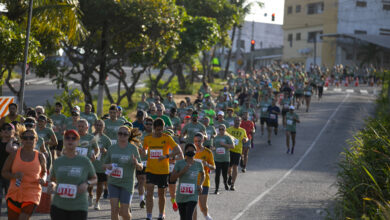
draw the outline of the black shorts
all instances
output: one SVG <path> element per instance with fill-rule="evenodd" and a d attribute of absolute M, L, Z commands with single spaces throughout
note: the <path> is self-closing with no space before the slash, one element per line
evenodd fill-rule
<path fill-rule="evenodd" d="M 58 142 L 57 146 L 51 146 L 50 149 L 53 150 L 62 151 L 63 147 L 63 140 L 58 140 Z"/>
<path fill-rule="evenodd" d="M 312 96 L 310 95 L 305 95 L 305 98 L 310 98 Z"/>
<path fill-rule="evenodd" d="M 303 94 L 299 94 L 295 93 L 294 95 L 296 98 L 300 98 L 303 97 Z"/>
<path fill-rule="evenodd" d="M 176 184 L 177 180 L 176 181 L 172 181 L 170 180 L 171 174 L 171 172 L 168 177 L 168 184 Z"/>
<path fill-rule="evenodd" d="M 146 175 L 146 171 L 145 173 L 146 167 L 142 167 L 144 168 L 141 170 L 142 171 L 136 170 L 136 174 L 137 176 L 140 175 Z"/>
<path fill-rule="evenodd" d="M 286 131 L 293 135 L 296 135 L 296 131 Z"/>
<path fill-rule="evenodd" d="M 268 119 L 263 117 L 262 117 L 260 119 L 260 124 L 263 125 L 264 125 L 265 122 L 266 124 Z"/>
<path fill-rule="evenodd" d="M 98 183 L 102 183 L 107 181 L 107 175 L 104 173 L 96 173 L 97 177 Z"/>
<path fill-rule="evenodd" d="M 233 152 L 230 152 L 230 161 L 229 166 L 237 165 L 238 166 L 240 161 L 241 155 L 241 154 Z"/>
<path fill-rule="evenodd" d="M 273 127 L 278 128 L 278 123 L 279 122 L 275 121 L 268 120 L 267 123 L 268 128 L 269 127 Z"/>
<path fill-rule="evenodd" d="M 168 182 L 169 174 L 156 174 L 148 173 L 147 171 L 146 176 L 146 183 L 149 184 L 153 184 L 158 186 L 158 188 L 166 188 L 168 186 Z"/>
<path fill-rule="evenodd" d="M 289 110 L 287 109 L 282 109 L 282 116 L 285 116 L 288 111 L 289 113 Z"/>

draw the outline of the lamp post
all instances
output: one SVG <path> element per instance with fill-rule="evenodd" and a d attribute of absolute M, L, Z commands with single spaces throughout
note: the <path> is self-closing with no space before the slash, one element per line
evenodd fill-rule
<path fill-rule="evenodd" d="M 19 113 L 22 113 L 24 108 L 23 104 L 24 102 L 24 96 L 25 84 L 26 70 L 28 55 L 29 41 L 31 25 L 32 13 L 33 4 L 33 0 L 29 0 L 28 22 L 27 26 L 26 35 L 25 45 L 24 56 L 24 60 L 22 66 L 22 72 L 21 85 L 19 97 Z"/>

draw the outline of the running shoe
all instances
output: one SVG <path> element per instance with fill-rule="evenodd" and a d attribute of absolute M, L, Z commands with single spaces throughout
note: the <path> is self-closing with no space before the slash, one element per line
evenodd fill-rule
<path fill-rule="evenodd" d="M 158 220 L 164 220 L 165 218 L 165 216 L 161 216 L 163 217 L 159 217 Z"/>
<path fill-rule="evenodd" d="M 271 141 L 269 140 L 268 140 L 268 145 L 272 146 L 271 145 Z"/>
<path fill-rule="evenodd" d="M 233 184 L 232 184 L 230 188 L 231 191 L 235 191 L 235 188 Z"/>
<path fill-rule="evenodd" d="M 225 186 L 225 190 L 229 190 L 229 187 L 226 183 Z"/>
<path fill-rule="evenodd" d="M 179 211 L 178 210 L 178 205 L 176 201 L 175 203 L 173 203 L 172 207 L 175 212 Z"/>
<path fill-rule="evenodd" d="M 286 153 L 289 154 L 290 150 L 289 148 L 288 148 Z"/>
<path fill-rule="evenodd" d="M 90 196 L 88 198 L 88 204 L 90 208 L 92 206 L 92 202 L 93 198 L 94 197 Z"/>
<path fill-rule="evenodd" d="M 242 172 L 245 173 L 246 172 L 246 168 L 242 168 Z"/>
<path fill-rule="evenodd" d="M 94 208 L 96 210 L 100 210 L 100 207 L 99 202 L 96 202 Z"/>
<path fill-rule="evenodd" d="M 291 149 L 291 154 L 295 153 L 294 152 L 294 148 Z"/>
<path fill-rule="evenodd" d="M 213 220 L 210 215 L 208 215 L 204 217 L 206 218 L 204 219 L 209 220 Z"/>
<path fill-rule="evenodd" d="M 220 194 L 219 190 L 217 188 L 214 193 L 215 194 L 217 195 Z"/>
<path fill-rule="evenodd" d="M 145 206 L 146 205 L 145 200 L 141 200 L 140 205 L 140 207 L 142 210 Z"/>
<path fill-rule="evenodd" d="M 228 185 L 232 185 L 232 176 L 229 176 L 228 179 L 227 185 L 228 183 Z"/>
<path fill-rule="evenodd" d="M 105 189 L 103 194 L 103 198 L 106 199 L 108 198 L 108 191 L 109 190 Z"/>

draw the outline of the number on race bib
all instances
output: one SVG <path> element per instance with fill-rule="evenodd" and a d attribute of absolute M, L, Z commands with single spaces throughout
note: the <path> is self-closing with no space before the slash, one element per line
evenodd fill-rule
<path fill-rule="evenodd" d="M 180 194 L 189 195 L 193 195 L 195 192 L 195 184 L 181 183 L 180 186 Z"/>
<path fill-rule="evenodd" d="M 120 180 L 123 176 L 123 168 L 119 167 L 116 168 L 116 169 L 111 172 L 111 176 L 114 178 L 119 178 Z"/>
<path fill-rule="evenodd" d="M 163 150 L 150 150 L 150 159 L 157 159 L 161 156 L 163 156 Z"/>
<path fill-rule="evenodd" d="M 274 114 L 270 114 L 270 119 L 276 119 L 276 115 Z"/>
<path fill-rule="evenodd" d="M 219 154 L 225 154 L 225 148 L 224 147 L 220 147 L 216 149 L 216 153 Z"/>
<path fill-rule="evenodd" d="M 88 150 L 88 148 L 86 148 L 76 147 L 76 151 L 79 155 L 83 156 L 87 156 Z"/>
<path fill-rule="evenodd" d="M 234 139 L 234 146 L 237 146 L 239 144 L 239 140 L 238 139 Z"/>
<path fill-rule="evenodd" d="M 111 140 L 112 145 L 116 144 L 117 142 L 117 140 Z"/>
<path fill-rule="evenodd" d="M 76 185 L 68 184 L 59 184 L 57 188 L 57 193 L 61 198 L 65 198 L 72 199 L 76 198 L 77 192 L 77 187 Z"/>

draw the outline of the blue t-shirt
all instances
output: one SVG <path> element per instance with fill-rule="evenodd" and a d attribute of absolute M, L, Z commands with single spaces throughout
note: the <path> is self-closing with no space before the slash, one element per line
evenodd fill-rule
<path fill-rule="evenodd" d="M 278 114 L 272 113 L 272 111 L 274 111 L 278 113 L 280 113 L 280 108 L 276 106 L 270 106 L 268 107 L 269 119 L 268 117 L 269 122 L 276 122 L 277 124 L 278 120 Z"/>
<path fill-rule="evenodd" d="M 132 123 L 133 124 L 133 128 L 137 128 L 142 132 L 143 132 L 145 128 L 143 123 L 141 123 L 137 120 Z"/>

